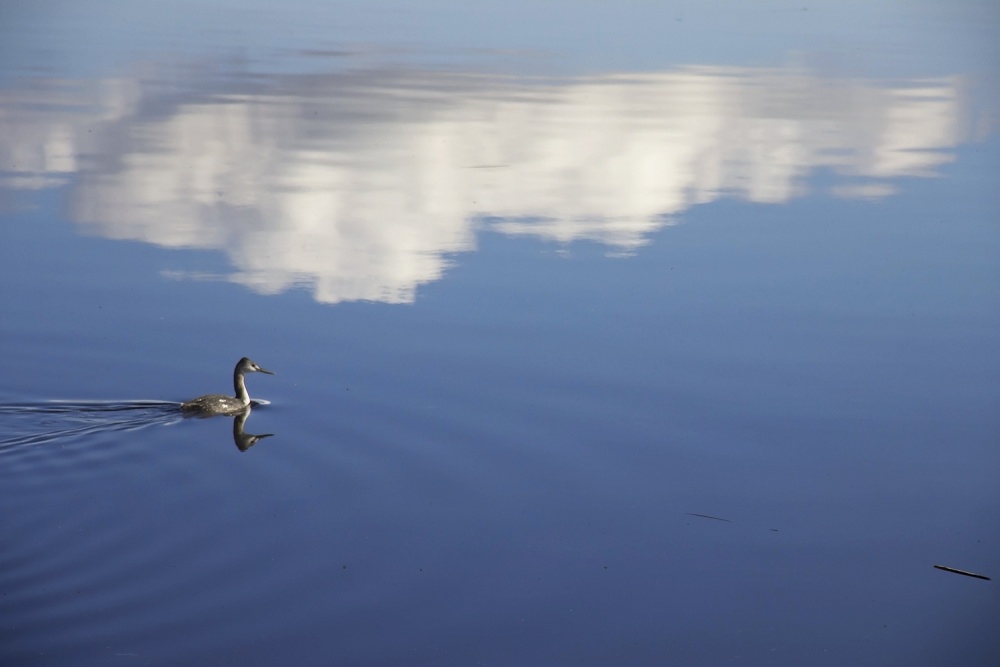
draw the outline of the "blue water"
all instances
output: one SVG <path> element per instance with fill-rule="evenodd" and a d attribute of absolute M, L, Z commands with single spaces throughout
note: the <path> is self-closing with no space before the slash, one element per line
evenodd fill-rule
<path fill-rule="evenodd" d="M 998 439 L 1000 432 L 1000 251 L 995 27 L 999 13 L 987 3 L 940 8 L 771 5 L 725 12 L 713 5 L 489 4 L 301 3 L 279 13 L 263 3 L 164 3 L 155 9 L 111 1 L 56 12 L 19 8 L 0 25 L 0 351 L 0 663 L 15 665 L 468 665 L 695 665 L 994 664 L 1000 654 Z M 184 417 L 179 401 L 230 390 L 233 364 L 245 354 L 278 374 L 247 376 L 250 395 L 265 402 L 242 419 Z M 985 575 L 985 581 L 935 569 L 937 564 Z"/>

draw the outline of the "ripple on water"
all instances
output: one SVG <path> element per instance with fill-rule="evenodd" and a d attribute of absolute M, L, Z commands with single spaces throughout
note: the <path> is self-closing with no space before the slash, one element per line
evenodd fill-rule
<path fill-rule="evenodd" d="M 227 597 L 203 595 L 239 569 L 240 555 L 218 548 L 229 524 L 245 526 L 240 500 L 246 489 L 265 485 L 252 466 L 232 465 L 240 454 L 232 449 L 232 420 L 181 420 L 174 403 L 137 403 L 0 405 L 3 444 L 0 448 L 0 490 L 5 510 L 0 518 L 5 544 L 0 579 L 0 623 L 18 630 L 5 644 L 3 655 L 27 665 L 43 646 L 47 660 L 97 658 L 115 645 L 127 653 L 129 642 L 138 641 L 143 634 L 186 623 L 183 616 L 193 600 L 202 600 L 206 611 L 214 611 Z M 175 424 L 172 428 L 145 428 Z"/>

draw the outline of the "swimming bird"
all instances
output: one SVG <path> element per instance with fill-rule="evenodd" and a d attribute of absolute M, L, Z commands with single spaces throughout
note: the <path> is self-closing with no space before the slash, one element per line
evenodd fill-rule
<path fill-rule="evenodd" d="M 244 356 L 237 364 L 234 370 L 234 379 L 235 397 L 216 394 L 201 396 L 181 404 L 181 409 L 186 412 L 197 413 L 204 415 L 232 415 L 243 411 L 250 406 L 251 401 L 245 385 L 244 374 L 250 372 L 259 372 L 274 375 L 275 373 L 261 367 L 255 362 Z"/>

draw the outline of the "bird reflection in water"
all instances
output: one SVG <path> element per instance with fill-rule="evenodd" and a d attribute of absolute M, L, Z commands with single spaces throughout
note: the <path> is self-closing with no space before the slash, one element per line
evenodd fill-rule
<path fill-rule="evenodd" d="M 247 420 L 253 409 L 248 405 L 243 411 L 234 416 L 233 427 L 233 435 L 234 443 L 241 452 L 244 452 L 261 440 L 275 435 L 271 433 L 261 434 L 254 434 L 245 432 L 244 427 Z"/>

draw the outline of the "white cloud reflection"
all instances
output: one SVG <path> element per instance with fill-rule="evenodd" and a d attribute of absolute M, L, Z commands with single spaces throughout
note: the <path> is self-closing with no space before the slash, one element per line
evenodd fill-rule
<path fill-rule="evenodd" d="M 486 230 L 565 243 L 586 239 L 607 246 L 610 254 L 629 254 L 692 206 L 726 196 L 777 204 L 804 193 L 817 169 L 838 174 L 832 196 L 875 198 L 891 195 L 900 176 L 933 176 L 967 134 L 962 89 L 958 78 L 899 82 L 822 78 L 803 70 L 689 67 L 661 73 L 548 80 L 416 71 L 340 72 L 326 75 L 204 76 L 203 91 L 150 75 L 96 82 L 40 81 L 17 91 L 0 91 L 0 186 L 24 189 L 70 184 L 72 219 L 98 235 L 179 248 L 216 249 L 226 252 L 235 271 L 224 277 L 266 294 L 306 285 L 324 303 L 363 299 L 399 303 L 413 302 L 417 286 L 440 279 L 452 254 L 474 250 L 477 233 Z M 174 272 L 173 276 L 204 280 L 203 275 Z"/>

